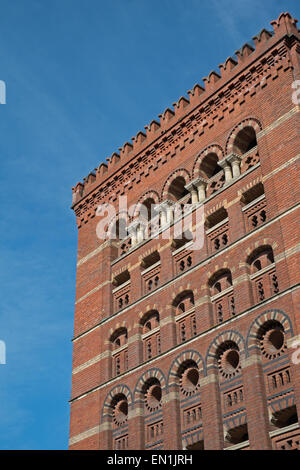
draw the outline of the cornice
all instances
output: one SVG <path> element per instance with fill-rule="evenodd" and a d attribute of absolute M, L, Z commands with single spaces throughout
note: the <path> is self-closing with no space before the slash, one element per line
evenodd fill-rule
<path fill-rule="evenodd" d="M 160 116 L 161 122 L 155 121 L 150 124 L 151 128 L 155 127 L 155 131 L 146 134 L 140 131 L 133 140 L 134 144 L 127 143 L 122 147 L 120 155 L 114 153 L 109 160 L 108 166 L 103 164 L 80 183 L 73 189 L 73 208 L 77 217 L 78 226 L 87 222 L 89 218 L 94 217 L 96 208 L 101 202 L 109 200 L 113 202 L 119 196 L 125 193 L 149 174 L 199 137 L 232 112 L 236 106 L 244 103 L 247 96 L 255 95 L 257 89 L 267 87 L 268 81 L 277 77 L 280 69 L 286 70 L 293 67 L 288 51 L 296 42 L 299 48 L 300 40 L 300 35 L 295 26 L 296 21 L 288 13 L 280 15 L 277 23 L 284 21 L 288 23 L 291 28 L 277 31 L 272 34 L 264 30 L 254 38 L 256 49 L 251 48 L 246 44 L 237 52 L 238 62 L 229 57 L 224 64 L 220 64 L 221 76 L 212 71 L 205 80 L 205 89 L 197 85 L 189 92 L 190 102 L 182 96 L 175 105 L 175 113 L 168 109 Z"/>

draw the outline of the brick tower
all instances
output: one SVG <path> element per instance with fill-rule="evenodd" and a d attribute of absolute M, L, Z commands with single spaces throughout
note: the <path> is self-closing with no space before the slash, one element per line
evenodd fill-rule
<path fill-rule="evenodd" d="M 73 205 L 78 227 L 78 244 L 70 431 L 70 449 L 281 449 L 300 448 L 300 311 L 299 269 L 300 261 L 299 222 L 300 106 L 299 82 L 300 78 L 300 33 L 290 13 L 283 13 L 272 23 L 272 31 L 264 29 L 253 38 L 255 47 L 246 44 L 219 66 L 219 73 L 212 70 L 204 80 L 203 87 L 197 84 L 170 109 L 168 108 L 120 149 L 73 188 Z M 202 219 L 190 227 L 193 234 L 202 234 L 203 244 L 196 249 L 186 231 L 182 238 L 174 233 L 174 207 L 190 206 L 190 213 L 202 210 Z M 128 206 L 137 205 L 129 214 L 117 210 L 126 195 Z M 155 219 L 158 236 L 148 237 L 151 220 Z M 96 208 L 109 203 L 105 217 Z M 162 236 L 166 227 L 171 227 L 169 238 Z"/>

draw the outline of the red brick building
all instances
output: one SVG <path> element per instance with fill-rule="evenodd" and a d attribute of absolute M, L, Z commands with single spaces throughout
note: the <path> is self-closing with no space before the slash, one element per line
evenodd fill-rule
<path fill-rule="evenodd" d="M 219 73 L 212 71 L 204 80 L 204 87 L 196 85 L 171 108 L 167 109 L 109 159 L 107 164 L 103 163 L 73 188 L 73 205 L 78 227 L 78 245 L 70 432 L 70 449 L 281 449 L 300 448 L 300 364 L 299 261 L 300 255 L 299 220 L 300 108 L 296 81 L 300 79 L 300 34 L 294 18 L 287 12 L 271 23 L 273 31 L 264 29 L 253 38 L 255 47 L 246 44 L 219 66 Z M 144 203 L 147 208 L 156 203 L 160 235 L 168 221 L 171 225 L 174 205 L 191 203 L 204 210 L 204 223 L 192 227 L 205 235 L 203 246 L 195 251 L 189 238 L 147 238 L 149 218 L 144 223 L 132 213 L 128 221 L 121 214 L 110 218 L 106 225 L 109 234 L 116 227 L 116 236 L 112 239 L 99 238 L 97 206 L 108 203 L 118 206 L 120 196 L 128 196 L 128 205 Z M 123 239 L 118 235 L 125 224 L 130 234 Z"/>

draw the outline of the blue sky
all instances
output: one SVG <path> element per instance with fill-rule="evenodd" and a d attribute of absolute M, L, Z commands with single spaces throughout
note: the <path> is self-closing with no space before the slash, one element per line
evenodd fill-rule
<path fill-rule="evenodd" d="M 300 5 L 298 1 L 218 0 L 115 0 L 108 2 L 101 0 L 0 0 L 0 77 L 7 85 L 7 105 L 0 105 L 0 183 L 1 187 L 0 224 L 0 275 L 1 285 L 0 308 L 0 338 L 7 343 L 7 364 L 0 367 L 0 449 L 67 449 L 68 436 L 72 349 L 77 231 L 74 215 L 70 209 L 72 187 L 153 119 L 205 76 L 256 34 L 283 11 L 289 11 L 300 20 Z"/>

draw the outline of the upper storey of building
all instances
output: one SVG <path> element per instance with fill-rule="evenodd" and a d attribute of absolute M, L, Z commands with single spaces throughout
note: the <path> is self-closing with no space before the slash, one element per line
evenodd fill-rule
<path fill-rule="evenodd" d="M 134 137 L 131 142 L 127 142 L 107 160 L 107 164 L 103 163 L 74 187 L 72 205 L 76 215 L 78 228 L 82 226 L 94 217 L 99 204 L 109 202 L 115 203 L 119 195 L 131 193 L 137 203 L 146 191 L 147 182 L 144 178 L 156 179 L 157 168 L 172 160 L 171 168 L 180 170 L 181 160 L 174 159 L 190 146 L 192 150 L 191 166 L 188 177 L 182 181 L 181 188 L 173 187 L 174 192 L 181 191 L 180 196 L 187 190 L 187 186 L 197 180 L 197 184 L 202 175 L 195 162 L 195 141 L 203 157 L 209 153 L 216 153 L 218 160 L 218 165 L 226 170 L 230 161 L 232 173 L 240 171 L 227 156 L 244 153 L 254 145 L 258 133 L 263 131 L 261 123 L 252 107 L 246 108 L 256 94 L 255 108 L 270 108 L 269 118 L 265 119 L 264 126 L 271 125 L 273 116 L 280 118 L 280 111 L 276 112 L 276 96 L 280 102 L 277 89 L 264 103 L 257 96 L 260 92 L 269 95 L 266 91 L 282 71 L 289 71 L 291 80 L 300 79 L 300 32 L 297 27 L 297 20 L 288 13 L 283 13 L 271 23 L 273 31 L 263 30 L 253 38 L 255 47 L 247 43 L 235 52 L 237 58 L 228 57 L 224 63 L 219 65 L 219 73 L 212 71 L 203 80 L 203 86 L 196 84 L 188 93 L 189 97 L 182 97 L 169 108 L 159 115 L 159 120 L 154 120 Z M 157 200 L 153 191 L 153 199 L 156 203 L 168 198 L 168 183 L 161 188 L 161 195 L 157 190 Z M 247 117 L 247 130 L 236 139 L 239 130 L 243 129 L 242 122 Z M 207 167 L 203 169 L 205 175 L 211 177 L 216 169 Z M 223 135 L 222 145 L 218 145 L 218 132 Z M 236 110 L 243 107 L 240 122 Z M 203 190 L 198 187 L 199 198 L 203 197 Z M 252 127 L 254 135 L 248 134 Z M 212 166 L 212 161 L 208 161 L 208 166 Z M 289 82 L 290 97 L 292 93 Z"/>

